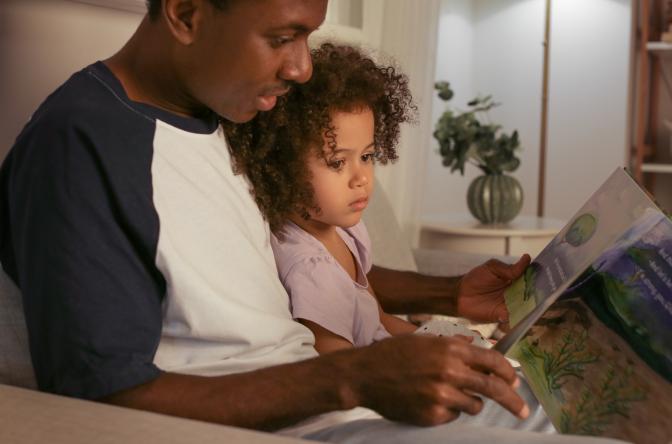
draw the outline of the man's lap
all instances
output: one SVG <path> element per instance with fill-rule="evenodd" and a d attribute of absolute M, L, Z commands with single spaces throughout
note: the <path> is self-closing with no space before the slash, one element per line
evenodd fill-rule
<path fill-rule="evenodd" d="M 435 427 L 427 428 L 414 427 L 381 419 L 361 420 L 329 428 L 304 437 L 304 439 L 341 444 L 406 444 L 443 443 L 476 444 L 491 442 L 499 444 L 515 444 L 526 443 L 553 444 L 592 443 L 596 444 L 623 443 L 622 441 L 581 436 L 563 435 L 516 430 L 500 427 L 487 426 L 455 422 Z"/>
<path fill-rule="evenodd" d="M 517 390 L 530 407 L 530 416 L 524 420 L 520 420 L 491 400 L 486 401 L 482 412 L 475 416 L 463 414 L 455 421 L 440 426 L 424 428 L 397 423 L 383 419 L 368 419 L 358 420 L 326 428 L 303 436 L 304 439 L 326 442 L 348 444 L 380 443 L 391 444 L 457 443 L 462 444 L 493 442 L 500 444 L 518 444 L 522 442 L 547 443 L 593 443 L 597 444 L 620 443 L 623 441 L 556 434 L 555 429 L 532 393 L 524 379 L 521 376 L 521 387 Z"/>

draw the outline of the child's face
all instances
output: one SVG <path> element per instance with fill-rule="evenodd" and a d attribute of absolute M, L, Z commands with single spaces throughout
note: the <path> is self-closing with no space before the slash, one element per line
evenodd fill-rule
<path fill-rule="evenodd" d="M 311 181 L 315 194 L 315 201 L 322 211 L 319 215 L 311 213 L 311 221 L 324 224 L 342 227 L 350 227 L 358 223 L 372 193 L 374 178 L 374 118 L 371 110 L 367 108 L 360 111 L 332 113 L 331 122 L 335 128 L 337 148 L 333 153 L 325 141 L 323 148 L 326 159 L 313 152 L 309 155 L 308 167 L 312 175 Z"/>

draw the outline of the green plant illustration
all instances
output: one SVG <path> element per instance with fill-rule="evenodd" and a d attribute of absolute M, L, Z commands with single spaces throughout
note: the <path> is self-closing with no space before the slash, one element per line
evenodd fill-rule
<path fill-rule="evenodd" d="M 601 317 L 602 321 L 629 343 L 633 350 L 652 368 L 667 380 L 672 382 L 672 366 L 668 363 L 671 349 L 669 335 L 660 333 L 669 331 L 669 324 L 657 317 L 648 315 L 642 311 L 642 303 L 645 299 L 646 285 L 639 281 L 645 281 L 647 274 L 644 269 L 648 262 L 654 262 L 657 258 L 655 250 L 631 247 L 627 251 L 627 255 L 638 265 L 630 269 L 628 274 L 622 272 L 622 276 L 605 272 L 599 275 L 603 287 L 601 291 L 605 314 L 596 311 Z M 590 300 L 594 305 L 596 301 Z"/>
<path fill-rule="evenodd" d="M 564 241 L 573 246 L 577 247 L 585 243 L 592 237 L 596 230 L 597 226 L 597 220 L 595 216 L 589 213 L 584 213 L 576 218 L 571 225 L 564 237 Z"/>
<path fill-rule="evenodd" d="M 565 332 L 560 341 L 556 342 L 550 351 L 544 350 L 540 348 L 533 341 L 529 346 L 527 352 L 532 356 L 542 361 L 542 372 L 548 392 L 561 396 L 561 389 L 570 377 L 574 377 L 582 380 L 586 365 L 598 361 L 598 356 L 590 351 L 587 347 L 586 340 L 588 336 L 587 331 L 583 330 L 578 335 L 572 331 Z"/>
<path fill-rule="evenodd" d="M 607 368 L 604 377 L 600 382 L 597 390 L 586 388 L 582 391 L 578 401 L 575 406 L 570 406 L 561 410 L 560 427 L 562 433 L 593 435 L 600 435 L 619 417 L 628 418 L 633 403 L 646 400 L 646 390 L 631 385 L 632 365 L 618 375 L 611 363 Z"/>
<path fill-rule="evenodd" d="M 640 269 L 635 269 L 631 275 L 622 280 L 607 273 L 602 273 L 603 283 L 607 300 L 614 313 L 626 327 L 630 329 L 640 336 L 648 336 L 648 332 L 646 326 L 639 323 L 633 310 L 637 302 L 641 297 L 637 291 L 636 283 L 644 277 L 645 273 Z"/>
<path fill-rule="evenodd" d="M 505 291 L 505 297 L 507 308 L 509 312 L 509 320 L 511 326 L 515 325 L 537 305 L 532 299 L 525 300 L 525 291 L 526 285 L 524 276 L 521 276 L 513 282 L 511 286 Z"/>
<path fill-rule="evenodd" d="M 486 174 L 500 174 L 514 171 L 520 164 L 520 160 L 516 155 L 520 142 L 517 130 L 510 135 L 501 131 L 501 125 L 490 123 L 487 118 L 489 110 L 500 105 L 493 101 L 491 96 L 475 98 L 468 103 L 469 111 L 446 110 L 441 116 L 436 125 L 433 135 L 439 144 L 439 152 L 442 157 L 442 162 L 445 167 L 450 167 L 451 172 L 458 170 L 463 176 L 465 163 L 470 162 L 479 168 Z M 443 101 L 450 101 L 454 95 L 449 82 L 441 81 L 435 84 L 438 95 Z"/>
<path fill-rule="evenodd" d="M 541 264 L 537 262 L 532 262 L 525 271 L 523 275 L 525 286 L 523 297 L 523 300 L 526 301 L 534 298 L 536 302 L 539 302 L 537 295 L 536 279 L 540 272 L 542 268 Z"/>

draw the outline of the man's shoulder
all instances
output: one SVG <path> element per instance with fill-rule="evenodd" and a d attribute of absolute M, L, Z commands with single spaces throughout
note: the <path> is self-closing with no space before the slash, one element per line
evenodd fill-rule
<path fill-rule="evenodd" d="M 80 159 L 107 159 L 106 164 L 125 165 L 145 159 L 148 163 L 152 153 L 152 143 L 156 126 L 155 120 L 137 111 L 121 96 L 120 85 L 109 71 L 99 61 L 74 74 L 48 97 L 38 108 L 18 136 L 8 158 L 8 163 L 37 165 L 46 162 L 56 169 L 65 162 Z"/>
<path fill-rule="evenodd" d="M 45 100 L 35 112 L 29 121 L 24 131 L 32 131 L 77 128 L 81 130 L 94 130 L 99 128 L 104 131 L 109 131 L 115 127 L 122 128 L 127 125 L 129 120 L 140 119 L 153 125 L 152 120 L 132 109 L 120 96 L 117 85 L 113 84 L 108 74 L 101 69 L 102 62 L 97 62 L 75 73 L 51 94 Z"/>

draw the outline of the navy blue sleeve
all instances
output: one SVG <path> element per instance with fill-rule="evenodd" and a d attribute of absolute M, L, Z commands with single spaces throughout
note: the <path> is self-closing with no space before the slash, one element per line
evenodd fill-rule
<path fill-rule="evenodd" d="M 58 100 L 53 100 L 47 111 L 38 112 L 17 140 L 0 173 L 1 199 L 1 229 L 0 258 L 5 269 L 22 291 L 32 357 L 39 389 L 55 393 L 89 399 L 97 399 L 155 379 L 161 371 L 152 363 L 161 334 L 161 303 L 166 284 L 154 263 L 159 224 L 152 202 L 151 167 L 153 123 L 111 102 L 95 97 L 81 99 L 79 105 L 59 108 Z"/>

